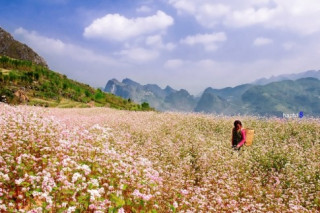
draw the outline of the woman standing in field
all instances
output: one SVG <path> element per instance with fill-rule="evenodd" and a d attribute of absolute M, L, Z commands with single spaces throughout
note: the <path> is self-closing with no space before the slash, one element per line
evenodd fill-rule
<path fill-rule="evenodd" d="M 232 148 L 239 151 L 241 147 L 242 147 L 246 140 L 246 138 L 245 129 L 242 128 L 242 124 L 240 120 L 236 120 L 235 122 L 234 120 L 234 128 L 232 130 Z"/>

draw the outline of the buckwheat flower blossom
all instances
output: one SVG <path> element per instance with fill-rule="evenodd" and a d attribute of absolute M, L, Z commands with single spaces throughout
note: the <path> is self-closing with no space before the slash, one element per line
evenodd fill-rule
<path fill-rule="evenodd" d="M 8 174 L 4 174 L 3 176 L 2 174 L 2 178 L 6 181 L 9 181 L 10 179 Z"/>
<path fill-rule="evenodd" d="M 118 211 L 118 213 L 125 213 L 125 210 L 122 208 L 121 207 Z"/>
<path fill-rule="evenodd" d="M 15 180 L 15 184 L 20 185 L 24 180 L 24 178 L 20 178 L 20 179 Z"/>
<path fill-rule="evenodd" d="M 109 206 L 111 203 L 111 201 L 107 199 L 103 201 L 103 203 L 105 206 Z"/>
<path fill-rule="evenodd" d="M 52 196 L 51 196 L 46 192 L 44 193 L 43 194 L 42 192 L 41 197 L 45 199 L 48 204 L 52 204 L 53 203 L 52 198 L 53 200 Z"/>
<path fill-rule="evenodd" d="M 42 213 L 43 212 L 41 207 L 38 207 L 34 209 L 27 212 L 28 213 Z"/>
<path fill-rule="evenodd" d="M 152 195 L 148 195 L 146 194 L 140 193 L 140 191 L 136 189 L 132 194 L 132 195 L 140 198 L 146 201 L 149 201 L 153 196 Z"/>
<path fill-rule="evenodd" d="M 0 205 L 0 210 L 6 211 L 7 209 L 7 207 L 3 204 Z"/>
<path fill-rule="evenodd" d="M 79 173 L 77 172 L 73 174 L 72 179 L 72 183 L 75 183 L 78 179 L 82 178 L 82 175 Z"/>
<path fill-rule="evenodd" d="M 100 188 L 98 189 L 100 190 L 98 190 L 100 194 L 104 194 L 105 192 L 104 188 L 102 187 Z"/>
<path fill-rule="evenodd" d="M 147 195 L 148 194 L 144 194 L 143 193 L 142 198 L 144 201 L 149 201 L 153 196 L 149 194 Z"/>
<path fill-rule="evenodd" d="M 97 206 L 94 204 L 90 204 L 89 207 L 89 209 L 93 210 L 97 209 Z"/>
<path fill-rule="evenodd" d="M 51 178 L 51 174 L 50 173 L 46 173 L 44 177 L 43 178 L 42 187 L 43 191 L 47 192 L 51 192 L 53 188 L 53 187 L 57 186 L 56 185 L 55 181 Z"/>
<path fill-rule="evenodd" d="M 175 200 L 173 203 L 173 207 L 176 208 L 178 208 L 178 204 Z"/>
<path fill-rule="evenodd" d="M 181 192 L 183 195 L 188 195 L 189 193 L 189 191 L 184 189 L 182 189 Z"/>
<path fill-rule="evenodd" d="M 99 185 L 99 181 L 96 179 L 92 179 L 88 182 L 91 184 L 93 185 L 91 186 L 98 187 Z"/>
<path fill-rule="evenodd" d="M 89 166 L 84 164 L 84 165 L 79 166 L 78 169 L 80 169 L 86 174 L 84 175 L 89 175 L 91 171 L 90 167 Z"/>
<path fill-rule="evenodd" d="M 21 164 L 22 157 L 20 155 L 17 159 L 17 164 Z"/>
<path fill-rule="evenodd" d="M 76 207 L 74 206 L 72 206 L 67 209 L 67 213 L 71 213 L 76 211 Z"/>
<path fill-rule="evenodd" d="M 96 200 L 96 199 L 101 197 L 101 196 L 98 190 L 92 189 L 94 190 L 88 190 L 88 191 L 90 194 L 90 201 L 92 202 Z"/>

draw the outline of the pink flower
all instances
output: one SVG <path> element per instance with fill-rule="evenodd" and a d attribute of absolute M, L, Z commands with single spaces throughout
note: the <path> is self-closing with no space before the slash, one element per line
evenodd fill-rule
<path fill-rule="evenodd" d="M 118 213 L 125 213 L 124 209 L 122 208 L 121 207 L 118 211 Z"/>
<path fill-rule="evenodd" d="M 82 177 L 80 173 L 77 172 L 76 174 L 75 172 L 72 178 L 72 182 L 74 183 L 81 177 Z"/>
<path fill-rule="evenodd" d="M 25 180 L 22 178 L 15 180 L 15 182 L 18 186 L 19 185 Z"/>
<path fill-rule="evenodd" d="M 148 201 L 152 198 L 152 195 L 148 194 L 150 195 L 143 194 L 142 197 L 143 200 Z"/>
<path fill-rule="evenodd" d="M 178 208 L 178 204 L 175 200 L 173 203 L 173 207 L 176 208 Z"/>
<path fill-rule="evenodd" d="M 95 204 L 90 204 L 89 207 L 89 209 L 94 210 L 97 208 Z"/>
<path fill-rule="evenodd" d="M 3 204 L 1 205 L 0 206 L 0 210 L 6 211 L 7 209 L 7 207 Z"/>
<path fill-rule="evenodd" d="M 182 189 L 181 192 L 184 196 L 185 195 L 189 194 L 189 191 L 187 190 Z"/>

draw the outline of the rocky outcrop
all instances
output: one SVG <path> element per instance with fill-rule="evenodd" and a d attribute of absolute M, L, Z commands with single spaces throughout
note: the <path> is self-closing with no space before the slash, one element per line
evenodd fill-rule
<path fill-rule="evenodd" d="M 15 40 L 12 36 L 12 35 L 7 32 L 0 27 L 0 55 L 4 55 L 15 59 L 32 61 L 34 63 L 45 67 L 48 68 L 48 66 L 45 60 L 29 47 L 27 45 Z"/>
<path fill-rule="evenodd" d="M 24 90 L 17 90 L 14 94 L 17 98 L 19 102 L 20 103 L 24 103 L 29 101 L 29 99 Z"/>

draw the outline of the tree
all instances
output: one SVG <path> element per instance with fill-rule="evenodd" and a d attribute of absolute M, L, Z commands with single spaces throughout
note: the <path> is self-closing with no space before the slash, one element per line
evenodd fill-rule
<path fill-rule="evenodd" d="M 145 102 L 144 101 L 141 105 L 142 109 L 149 109 L 150 108 L 149 103 Z"/>
<path fill-rule="evenodd" d="M 100 100 L 104 98 L 105 98 L 105 93 L 100 90 L 102 89 L 97 89 L 96 93 L 95 94 L 95 98 L 94 96 L 95 100 L 95 101 Z"/>

